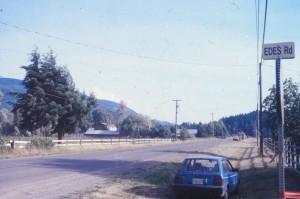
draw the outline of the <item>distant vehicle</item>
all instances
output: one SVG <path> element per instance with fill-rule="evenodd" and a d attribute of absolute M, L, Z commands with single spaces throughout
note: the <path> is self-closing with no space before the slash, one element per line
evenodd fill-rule
<path fill-rule="evenodd" d="M 239 176 L 238 169 L 233 168 L 232 165 L 227 158 L 219 157 L 207 157 L 203 156 L 199 157 L 188 158 L 184 160 L 179 168 L 176 173 L 174 181 L 174 190 L 177 198 L 185 198 L 185 196 L 190 194 L 197 195 L 197 198 L 214 198 L 228 199 L 229 194 L 237 194 L 239 191 Z"/>
<path fill-rule="evenodd" d="M 239 138 L 237 137 L 233 137 L 233 141 L 239 141 Z"/>

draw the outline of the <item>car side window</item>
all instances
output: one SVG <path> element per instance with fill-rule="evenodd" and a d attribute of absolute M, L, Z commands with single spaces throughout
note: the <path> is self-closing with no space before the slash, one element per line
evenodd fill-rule
<path fill-rule="evenodd" d="M 228 161 L 230 160 L 226 160 L 227 163 L 231 171 L 233 170 L 232 164 Z"/>
<path fill-rule="evenodd" d="M 224 171 L 225 172 L 230 172 L 232 170 L 230 165 L 229 164 L 226 160 L 223 160 L 222 163 Z"/>
<path fill-rule="evenodd" d="M 193 167 L 192 162 L 191 160 L 186 160 L 181 169 L 181 171 L 190 171 L 192 167 Z"/>

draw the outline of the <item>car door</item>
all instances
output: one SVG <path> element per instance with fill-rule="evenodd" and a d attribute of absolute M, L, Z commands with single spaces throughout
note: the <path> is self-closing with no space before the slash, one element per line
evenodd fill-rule
<path fill-rule="evenodd" d="M 228 160 L 223 160 L 222 162 L 224 174 L 224 176 L 226 176 L 228 180 L 228 188 L 229 190 L 227 191 L 231 192 L 234 191 L 235 187 L 236 188 L 238 181 L 238 176 L 237 172 L 235 172 L 234 173 L 233 168 L 231 164 Z"/>

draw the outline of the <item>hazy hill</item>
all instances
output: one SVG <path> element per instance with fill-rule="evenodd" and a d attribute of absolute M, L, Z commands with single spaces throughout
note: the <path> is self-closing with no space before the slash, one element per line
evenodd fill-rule
<path fill-rule="evenodd" d="M 9 78 L 0 78 L 0 90 L 3 92 L 4 96 L 4 100 L 2 104 L 0 105 L 0 109 L 5 108 L 9 110 L 11 110 L 11 105 L 8 104 L 9 101 L 13 101 L 14 100 L 12 96 L 8 94 L 10 93 L 8 92 L 25 92 L 25 90 L 22 84 L 21 85 L 21 80 Z M 107 109 L 108 112 L 112 112 L 116 110 L 119 106 L 119 103 L 107 100 L 102 99 L 98 99 L 98 104 L 97 108 L 102 108 Z M 136 112 L 129 108 L 128 109 L 128 113 L 132 115 L 138 114 Z"/>
<path fill-rule="evenodd" d="M 11 92 L 25 92 L 25 90 L 23 86 L 21 84 L 21 80 L 9 78 L 0 78 L 0 89 L 4 95 L 4 99 L 2 104 L 0 105 L 0 109 L 5 108 L 9 110 L 11 110 L 11 106 L 7 103 L 10 101 L 12 101 L 14 100 L 12 96 L 8 94 Z"/>

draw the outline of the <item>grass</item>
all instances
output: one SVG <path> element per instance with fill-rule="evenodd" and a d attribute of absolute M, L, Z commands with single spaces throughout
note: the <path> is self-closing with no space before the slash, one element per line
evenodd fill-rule
<path fill-rule="evenodd" d="M 240 194 L 232 197 L 232 199 L 253 199 L 251 198 L 260 199 L 274 199 L 278 197 L 277 182 L 277 176 L 276 169 L 274 168 L 251 168 L 249 169 L 241 170 L 240 173 Z"/>
<path fill-rule="evenodd" d="M 141 169 L 133 175 L 129 174 L 127 180 L 125 176 L 125 181 L 129 181 L 132 186 L 124 189 L 124 192 L 128 193 L 128 194 L 136 196 L 136 198 L 160 198 L 164 199 L 175 198 L 172 186 L 175 172 L 179 165 L 179 163 L 163 163 L 156 165 Z"/>
<path fill-rule="evenodd" d="M 240 142 L 231 146 L 223 146 L 217 147 L 208 151 L 196 151 L 196 153 L 204 155 L 216 155 L 228 157 L 230 159 L 234 166 L 240 168 L 240 194 L 231 196 L 231 199 L 274 199 L 278 198 L 278 174 L 277 165 L 274 163 L 270 163 L 271 155 L 270 151 L 265 150 L 265 155 L 260 157 L 258 148 L 253 140 L 248 140 L 246 141 Z M 149 184 L 154 184 L 164 189 L 165 190 L 160 192 L 164 193 L 163 198 L 174 198 L 174 194 L 172 189 L 170 189 L 173 183 L 173 178 L 179 163 L 162 163 L 162 165 L 148 170 L 140 175 L 140 181 Z M 300 175 L 299 175 L 287 168 L 285 171 L 286 182 L 285 180 L 286 191 L 300 192 Z"/>
<path fill-rule="evenodd" d="M 120 144 L 119 143 L 109 144 L 94 144 L 74 145 L 76 146 L 69 145 L 55 146 L 51 148 L 26 148 L 26 146 L 23 148 L 18 148 L 17 145 L 13 151 L 10 147 L 0 148 L 0 159 L 10 159 L 22 157 L 35 156 L 41 156 L 57 154 L 76 153 L 80 153 L 94 151 L 98 151 L 112 149 L 126 149 L 147 146 L 160 145 L 173 144 L 173 142 L 142 143 L 137 144 L 133 144 L 129 142 L 128 143 L 124 143 Z M 199 140 L 190 140 L 190 142 L 194 142 L 195 141 L 199 142 Z M 200 140 L 205 142 L 205 139 Z"/>
<path fill-rule="evenodd" d="M 275 164 L 270 162 L 270 152 L 265 151 L 265 156 L 262 157 L 258 155 L 259 153 L 255 140 L 250 139 L 242 142 L 234 142 L 232 145 L 220 146 L 204 151 L 193 151 L 193 155 L 217 155 L 227 157 L 230 159 L 234 167 L 240 167 L 240 194 L 229 197 L 232 199 L 274 199 L 278 198 L 278 179 L 277 168 Z M 110 180 L 105 185 L 95 187 L 82 193 L 77 193 L 71 196 L 67 196 L 66 198 L 90 198 L 113 199 L 123 198 L 134 199 L 147 199 L 151 198 L 164 199 L 171 199 L 175 198 L 174 192 L 172 186 L 175 173 L 182 159 L 178 157 L 178 161 L 174 162 L 157 162 L 153 165 L 149 165 L 144 167 L 114 178 Z M 297 174 L 286 168 L 286 190 L 289 191 L 300 192 L 300 175 Z"/>
<path fill-rule="evenodd" d="M 175 172 L 179 164 L 177 163 L 163 163 L 157 167 L 147 169 L 147 171 L 142 173 L 137 180 L 138 181 L 143 183 L 152 184 L 158 186 L 166 187 L 170 186 L 173 182 Z"/>
<path fill-rule="evenodd" d="M 12 149 L 8 147 L 4 149 L 0 149 L 0 159 L 12 159 L 21 157 L 38 156 L 53 155 L 58 154 L 77 153 L 81 153 L 94 151 L 98 151 L 114 149 L 128 149 L 132 148 L 149 146 L 158 145 L 164 144 L 164 145 L 168 144 L 172 144 L 171 142 L 169 143 L 161 143 L 157 143 L 134 144 L 130 143 L 124 144 L 126 143 L 118 144 L 96 144 L 90 145 L 92 144 L 72 146 L 71 145 L 67 146 L 55 146 L 52 148 L 18 148 Z"/>

